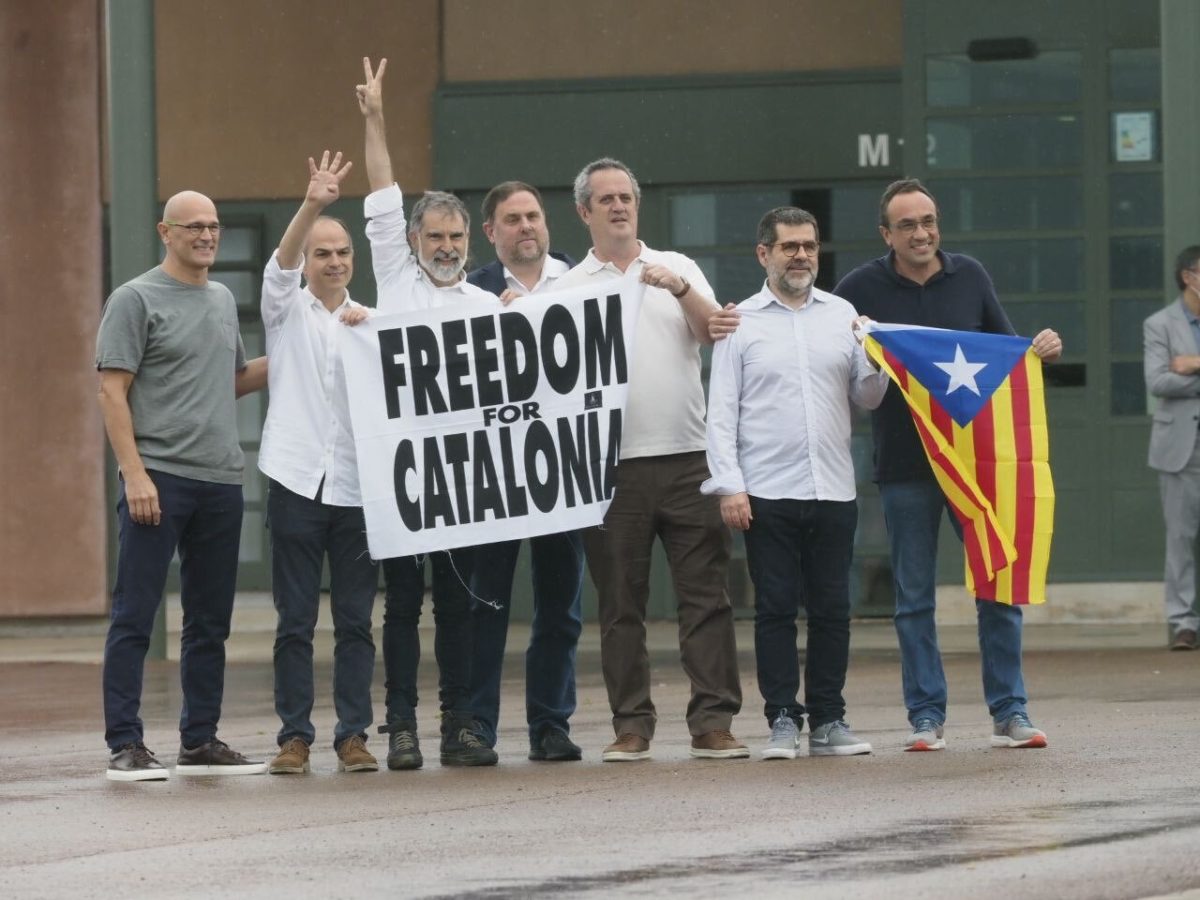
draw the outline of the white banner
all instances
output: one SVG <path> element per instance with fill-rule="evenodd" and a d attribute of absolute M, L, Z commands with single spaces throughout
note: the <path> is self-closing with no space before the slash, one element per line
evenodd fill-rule
<path fill-rule="evenodd" d="M 633 347 L 643 287 L 632 275 L 598 284 L 524 297 L 507 307 L 475 300 L 436 309 L 378 317 L 340 331 L 370 553 L 380 559 L 571 530 L 600 523 L 612 498 Z"/>

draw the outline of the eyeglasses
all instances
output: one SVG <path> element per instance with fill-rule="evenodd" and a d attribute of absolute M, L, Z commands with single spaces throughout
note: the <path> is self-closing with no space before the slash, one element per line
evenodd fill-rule
<path fill-rule="evenodd" d="M 773 247 L 777 246 L 784 255 L 789 258 L 793 258 L 798 255 L 802 249 L 806 256 L 812 257 L 817 255 L 819 251 L 820 245 L 818 241 L 786 241 L 784 242 L 774 242 L 764 246 Z"/>
<path fill-rule="evenodd" d="M 179 227 L 187 230 L 190 235 L 194 237 L 199 237 L 207 230 L 211 232 L 214 237 L 219 237 L 224 227 L 221 223 L 180 223 L 163 220 L 165 225 Z"/>
<path fill-rule="evenodd" d="M 890 227 L 895 230 L 907 235 L 913 234 L 919 226 L 929 233 L 938 230 L 938 217 L 930 215 L 918 220 L 906 219 L 900 220 Z"/>

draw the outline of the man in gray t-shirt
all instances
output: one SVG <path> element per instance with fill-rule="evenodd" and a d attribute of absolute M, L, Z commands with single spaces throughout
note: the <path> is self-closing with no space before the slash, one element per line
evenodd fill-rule
<path fill-rule="evenodd" d="M 179 550 L 183 618 L 180 663 L 184 701 L 180 722 L 181 743 L 177 774 L 251 774 L 265 771 L 265 763 L 249 761 L 216 738 L 223 689 L 224 643 L 229 631 L 235 587 L 242 512 L 241 476 L 244 462 L 237 435 L 235 396 L 262 388 L 266 375 L 265 357 L 247 363 L 239 332 L 235 302 L 227 287 L 207 279 L 219 243 L 220 227 L 212 200 L 192 191 L 172 196 L 157 229 L 166 251 L 163 264 L 115 289 L 106 304 L 98 333 L 96 363 L 100 376 L 99 402 L 122 479 L 118 504 L 119 551 L 103 676 L 106 741 L 112 753 L 106 777 L 120 781 L 165 780 L 168 772 L 145 746 L 139 714 L 145 656 L 173 554 Z"/>

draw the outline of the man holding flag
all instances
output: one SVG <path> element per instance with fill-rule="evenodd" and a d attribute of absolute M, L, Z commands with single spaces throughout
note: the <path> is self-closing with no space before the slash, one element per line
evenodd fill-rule
<path fill-rule="evenodd" d="M 997 515 L 980 491 L 980 482 L 1003 480 L 1018 464 L 979 465 L 977 479 L 965 471 L 948 445 L 955 438 L 983 442 L 986 435 L 963 431 L 971 416 L 986 408 L 989 422 L 996 422 L 991 397 L 1009 398 L 1010 382 L 1027 371 L 1021 360 L 1027 347 L 1043 362 L 1059 358 L 1063 346 L 1057 333 L 1046 328 L 1033 339 L 988 355 L 993 371 L 1008 366 L 990 384 L 995 393 L 984 396 L 984 370 L 973 343 L 966 352 L 959 341 L 943 356 L 941 348 L 900 358 L 877 346 L 876 357 L 914 389 L 890 391 L 872 415 L 876 472 L 888 531 L 896 597 L 895 622 L 902 655 L 903 691 L 912 731 L 906 742 L 907 750 L 943 750 L 947 689 L 937 639 L 934 613 L 937 539 L 943 511 L 949 507 L 955 532 L 964 537 L 961 516 L 967 525 L 968 581 L 976 592 L 984 694 L 994 722 L 993 747 L 1045 747 L 1046 735 L 1030 723 L 1021 666 L 1022 603 L 1042 599 L 1027 589 L 1018 590 L 1010 575 L 996 572 L 1018 559 L 1012 540 L 997 527 Z M 863 315 L 880 322 L 1000 335 L 1015 334 L 984 268 L 971 257 L 941 251 L 938 212 L 934 198 L 918 180 L 906 178 L 887 187 L 880 202 L 880 232 L 891 252 L 848 273 L 834 289 Z M 1045 507 L 1053 503 L 1041 429 L 1042 462 L 1026 465 L 1037 470 L 1013 494 L 1027 506 L 1039 500 L 1035 486 L 1046 493 Z M 909 411 L 913 393 L 936 399 L 929 406 L 940 421 L 927 428 L 920 415 Z M 1048 548 L 1048 509 L 1028 513 L 1044 529 L 1043 544 Z M 967 413 L 949 412 L 960 396 L 969 401 Z M 1035 416 L 1044 420 L 1039 396 Z M 1040 393 L 1040 370 L 1032 374 Z M 922 383 L 922 369 L 934 373 Z M 1029 566 L 1027 551 L 1021 565 Z M 1009 424 L 1016 420 L 1009 408 Z"/>

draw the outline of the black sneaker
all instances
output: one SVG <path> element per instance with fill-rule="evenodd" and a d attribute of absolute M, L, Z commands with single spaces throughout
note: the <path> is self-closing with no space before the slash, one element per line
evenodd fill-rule
<path fill-rule="evenodd" d="M 389 734 L 388 743 L 387 766 L 390 771 L 420 769 L 423 765 L 423 758 L 420 748 L 415 721 L 392 721 L 378 727 L 379 734 Z"/>
<path fill-rule="evenodd" d="M 107 780 L 120 781 L 168 780 L 169 772 L 155 757 L 141 741 L 132 743 L 127 744 L 112 752 L 106 774 Z"/>
<path fill-rule="evenodd" d="M 268 764 L 264 761 L 254 761 L 233 750 L 225 742 L 215 739 L 191 749 L 181 746 L 175 770 L 178 775 L 244 775 L 263 774 L 267 772 Z"/>
<path fill-rule="evenodd" d="M 553 726 L 549 726 L 542 730 L 532 742 L 528 758 L 535 761 L 576 761 L 582 759 L 582 749 L 571 740 L 563 729 Z"/>
<path fill-rule="evenodd" d="M 492 766 L 498 763 L 498 754 L 484 743 L 475 731 L 473 722 L 469 720 L 446 720 L 443 725 L 440 753 L 440 761 L 443 766 Z"/>

